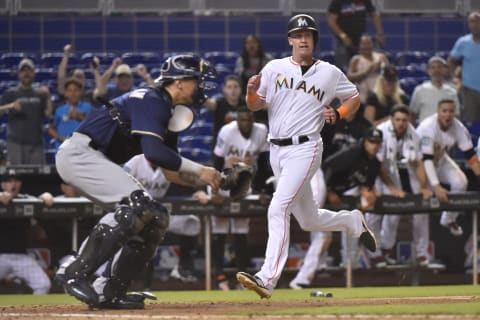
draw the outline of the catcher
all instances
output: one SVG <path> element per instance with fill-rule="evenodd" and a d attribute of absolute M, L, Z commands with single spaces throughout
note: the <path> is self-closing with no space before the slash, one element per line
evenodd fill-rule
<path fill-rule="evenodd" d="M 135 90 L 109 101 L 105 101 L 105 105 L 91 112 L 79 126 L 74 134 L 61 145 L 56 156 L 57 170 L 63 180 L 75 187 L 83 194 L 108 212 L 94 227 L 89 236 L 84 242 L 76 258 L 65 270 L 65 288 L 68 293 L 93 308 L 118 309 L 144 309 L 144 299 L 149 296 L 127 294 L 127 290 L 133 277 L 141 271 L 153 255 L 159 243 L 163 238 L 169 223 L 169 212 L 145 191 L 142 185 L 119 166 L 134 155 L 144 153 L 146 158 L 156 165 L 170 171 L 172 181 L 192 185 L 209 185 L 215 192 L 219 188 L 221 181 L 220 173 L 212 167 L 202 165 L 180 156 L 176 150 L 176 134 L 189 127 L 193 120 L 193 112 L 186 106 L 201 105 L 206 99 L 204 90 L 208 85 L 207 80 L 215 78 L 215 70 L 207 61 L 191 55 L 177 55 L 169 57 L 162 65 L 161 73 L 154 86 Z M 91 277 L 98 267 L 110 259 L 104 275 L 91 284 Z"/>

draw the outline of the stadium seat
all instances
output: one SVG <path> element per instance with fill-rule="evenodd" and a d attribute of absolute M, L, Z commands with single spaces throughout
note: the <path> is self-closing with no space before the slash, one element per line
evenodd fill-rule
<path fill-rule="evenodd" d="M 421 51 L 401 51 L 396 54 L 396 59 L 397 65 L 402 66 L 407 66 L 413 64 L 427 64 L 429 59 L 432 55 L 427 52 Z"/>
<path fill-rule="evenodd" d="M 41 55 L 39 63 L 39 67 L 48 68 L 57 68 L 61 61 L 63 57 L 63 52 L 52 52 L 48 53 L 45 53 Z M 72 54 L 69 59 L 68 63 L 70 68 L 71 68 L 75 67 L 79 65 L 79 61 L 77 57 L 76 56 Z"/>
<path fill-rule="evenodd" d="M 0 69 L 0 82 L 3 81 L 16 81 L 17 79 L 17 73 L 15 69 L 11 68 L 2 68 L 4 69 Z"/>
<path fill-rule="evenodd" d="M 399 78 L 408 78 L 406 77 L 413 78 L 423 79 L 427 78 L 428 79 L 429 77 L 427 72 L 423 70 L 423 68 L 417 65 L 411 64 L 412 65 L 404 66 L 398 66 L 397 69 L 398 74 Z"/>
<path fill-rule="evenodd" d="M 222 64 L 228 67 L 233 70 L 235 67 L 236 61 L 239 56 L 240 55 L 236 52 L 230 51 L 212 51 L 204 53 L 204 58 L 210 62 L 214 65 L 217 65 Z"/>
<path fill-rule="evenodd" d="M 210 163 L 212 159 L 212 155 L 211 150 L 206 150 L 198 148 L 180 148 L 179 150 L 181 155 L 186 157 L 187 158 L 200 163 Z"/>
<path fill-rule="evenodd" d="M 206 150 L 211 150 L 213 141 L 213 137 L 211 135 L 203 136 L 193 136 L 189 135 L 187 136 L 183 136 L 179 137 L 178 146 L 180 148 L 191 148 L 189 149 L 196 148 Z"/>
<path fill-rule="evenodd" d="M 415 88 L 419 83 L 419 81 L 415 78 L 409 77 L 404 78 L 400 79 L 400 85 L 401 87 L 409 97 L 411 97 Z"/>
<path fill-rule="evenodd" d="M 127 63 L 130 67 L 134 67 L 139 64 L 144 64 L 148 68 L 156 68 L 160 67 L 160 65 L 163 59 L 157 53 L 151 52 L 142 52 L 136 53 L 132 52 L 128 52 L 121 55 L 123 63 Z"/>
<path fill-rule="evenodd" d="M 29 58 L 33 61 L 36 62 L 36 55 L 30 53 L 20 52 L 11 52 L 9 53 L 5 53 L 0 56 L 0 67 L 2 68 L 17 69 L 18 65 L 21 60 L 25 58 Z"/>
<path fill-rule="evenodd" d="M 80 59 L 81 63 L 82 64 L 84 68 L 89 68 L 90 64 L 94 57 L 97 57 L 99 60 L 99 65 L 103 67 L 109 67 L 117 56 L 115 53 L 107 52 L 89 52 L 83 54 Z"/>
<path fill-rule="evenodd" d="M 39 68 L 35 70 L 35 81 L 40 82 L 52 80 L 56 80 L 57 78 L 57 74 L 55 69 L 51 68 Z"/>
<path fill-rule="evenodd" d="M 187 135 L 191 135 L 204 136 L 213 135 L 213 123 L 211 122 L 203 121 L 201 120 L 197 120 L 199 121 L 195 121 L 191 127 L 182 134 Z"/>
<path fill-rule="evenodd" d="M 215 67 L 217 74 L 217 76 L 215 82 L 220 86 L 222 86 L 226 77 L 229 75 L 233 74 L 233 70 L 227 65 L 223 64 L 216 64 Z"/>
<path fill-rule="evenodd" d="M 332 64 L 334 64 L 335 60 L 335 56 L 334 51 L 328 51 L 320 53 L 320 59 L 324 61 L 328 62 Z"/>

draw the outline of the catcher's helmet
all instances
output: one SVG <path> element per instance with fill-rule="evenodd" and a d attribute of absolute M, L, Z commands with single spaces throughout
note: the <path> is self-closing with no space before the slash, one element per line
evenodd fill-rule
<path fill-rule="evenodd" d="M 287 29 L 288 27 L 288 34 L 290 37 L 291 32 L 299 30 L 309 30 L 313 32 L 315 44 L 318 42 L 318 32 L 315 20 L 312 16 L 305 14 L 297 14 L 289 19 Z"/>
<path fill-rule="evenodd" d="M 155 81 L 157 83 L 161 85 L 167 82 L 180 79 L 190 78 L 194 78 L 202 82 L 209 79 L 214 79 L 216 76 L 216 70 L 209 62 L 195 55 L 175 55 L 166 59 L 161 66 L 160 75 Z"/>

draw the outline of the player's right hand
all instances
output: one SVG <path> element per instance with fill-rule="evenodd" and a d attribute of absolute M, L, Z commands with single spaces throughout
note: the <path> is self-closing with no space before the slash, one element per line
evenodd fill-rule
<path fill-rule="evenodd" d="M 261 73 L 258 74 L 253 76 L 249 78 L 247 85 L 247 94 L 251 94 L 252 95 L 256 94 L 257 91 L 260 85 L 261 77 Z"/>
<path fill-rule="evenodd" d="M 437 185 L 433 187 L 435 196 L 440 202 L 448 202 L 448 191 L 445 189 L 440 185 Z"/>
<path fill-rule="evenodd" d="M 212 188 L 212 192 L 217 193 L 219 189 L 221 180 L 220 172 L 215 169 L 216 168 L 205 166 L 203 166 L 201 170 L 199 175 L 199 179 L 204 183 Z"/>

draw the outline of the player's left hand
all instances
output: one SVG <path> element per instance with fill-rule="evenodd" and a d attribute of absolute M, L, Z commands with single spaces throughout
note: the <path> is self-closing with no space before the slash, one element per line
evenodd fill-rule
<path fill-rule="evenodd" d="M 335 124 L 338 119 L 338 111 L 337 111 L 333 108 L 331 106 L 327 106 L 325 107 L 324 116 L 325 122 L 329 124 Z"/>

